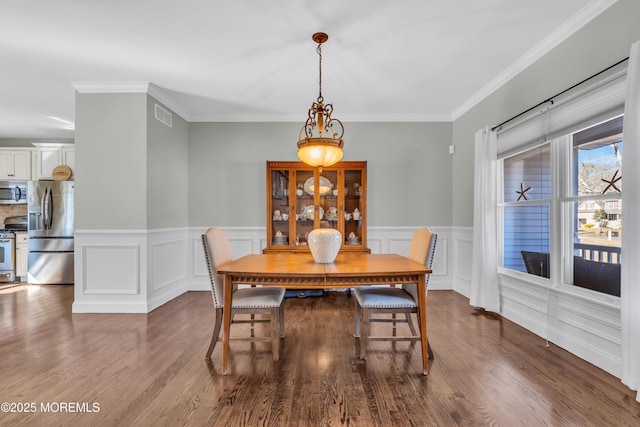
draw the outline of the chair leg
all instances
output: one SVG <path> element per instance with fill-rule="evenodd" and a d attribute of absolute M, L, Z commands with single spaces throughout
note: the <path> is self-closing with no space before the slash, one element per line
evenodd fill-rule
<path fill-rule="evenodd" d="M 356 298 L 355 304 L 356 306 L 356 310 L 355 316 L 356 314 L 356 320 L 354 336 L 356 338 L 360 337 L 361 316 L 361 308 Z"/>
<path fill-rule="evenodd" d="M 427 341 L 427 346 L 428 358 L 432 360 L 434 360 L 434 354 L 430 345 L 430 341 Z M 416 332 L 410 319 L 410 315 L 411 314 L 407 313 L 407 317 L 409 324 L 409 326 L 414 335 L 416 335 Z M 418 315 L 418 321 L 419 319 L 419 312 Z"/>
<path fill-rule="evenodd" d="M 280 305 L 279 309 L 279 313 L 280 331 L 280 337 L 283 338 L 285 337 L 284 318 L 284 300 Z"/>
<path fill-rule="evenodd" d="M 253 332 L 255 325 L 254 321 L 255 319 L 255 314 L 250 314 L 250 319 L 251 323 L 250 324 L 250 328 L 252 331 L 252 335 L 253 337 Z M 254 288 L 257 286 L 253 284 L 249 287 Z"/>
<path fill-rule="evenodd" d="M 215 319 L 211 342 L 206 355 L 206 359 L 210 359 L 212 353 L 217 342 L 219 334 L 221 329 L 223 309 L 221 308 L 215 308 Z"/>
<path fill-rule="evenodd" d="M 367 350 L 369 331 L 369 309 L 361 307 L 361 324 L 360 347 L 360 355 L 361 359 L 367 359 Z"/>
<path fill-rule="evenodd" d="M 416 330 L 412 321 L 411 314 L 409 313 L 405 313 L 406 319 L 411 332 L 414 336 L 417 336 L 417 334 Z"/>
<path fill-rule="evenodd" d="M 275 307 L 270 310 L 270 317 L 272 349 L 273 356 L 273 360 L 275 361 L 279 360 L 280 332 L 280 307 Z"/>

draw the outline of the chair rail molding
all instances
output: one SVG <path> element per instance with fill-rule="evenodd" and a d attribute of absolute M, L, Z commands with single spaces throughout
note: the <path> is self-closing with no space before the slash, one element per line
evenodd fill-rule
<path fill-rule="evenodd" d="M 396 253 L 407 255 L 413 233 L 419 226 L 403 227 L 371 227 L 367 228 L 367 241 L 372 253 Z M 451 247 L 450 243 L 452 234 L 451 227 L 432 227 L 438 235 L 438 245 L 429 284 L 431 290 L 453 290 L 452 282 L 453 272 L 451 266 Z M 266 246 L 266 229 L 262 227 L 220 227 L 226 232 L 231 246 L 234 259 L 249 254 L 260 254 Z M 201 241 L 201 235 L 208 229 L 194 227 L 189 230 L 189 256 L 191 260 L 189 274 L 190 290 L 209 290 L 209 281 Z"/>

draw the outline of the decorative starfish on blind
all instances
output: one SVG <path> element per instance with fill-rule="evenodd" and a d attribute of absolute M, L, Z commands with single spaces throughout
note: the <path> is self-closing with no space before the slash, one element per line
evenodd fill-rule
<path fill-rule="evenodd" d="M 602 181 L 607 183 L 608 184 L 602 192 L 602 194 L 606 193 L 610 188 L 612 188 L 619 192 L 621 192 L 621 191 L 615 184 L 622 179 L 622 175 L 617 177 L 619 170 L 616 170 L 613 176 L 610 180 L 601 179 Z"/>
<path fill-rule="evenodd" d="M 525 189 L 524 190 L 523 183 L 520 183 L 520 191 L 516 190 L 516 193 L 519 194 L 517 201 L 519 201 L 523 198 L 526 202 L 528 199 L 525 193 L 530 190 L 531 190 L 532 187 L 528 187 Z"/>

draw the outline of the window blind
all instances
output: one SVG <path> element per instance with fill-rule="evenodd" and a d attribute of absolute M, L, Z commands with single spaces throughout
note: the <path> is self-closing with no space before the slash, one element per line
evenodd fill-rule
<path fill-rule="evenodd" d="M 513 123 L 507 124 L 497 131 L 498 157 L 503 158 L 536 146 L 555 138 L 577 131 L 604 120 L 623 114 L 626 91 L 626 63 L 623 68 L 613 71 L 606 76 L 601 76 L 595 81 L 590 81 L 541 107 L 538 111 L 533 111 Z"/>

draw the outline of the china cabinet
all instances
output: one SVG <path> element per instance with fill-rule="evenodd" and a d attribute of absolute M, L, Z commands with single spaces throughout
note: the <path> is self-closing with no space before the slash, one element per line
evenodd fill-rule
<path fill-rule="evenodd" d="M 308 234 L 315 228 L 332 228 L 338 230 L 342 236 L 341 251 L 370 251 L 367 247 L 366 230 L 367 213 L 366 208 L 366 161 L 344 161 L 321 170 L 301 162 L 267 161 L 267 246 L 265 251 L 309 251 Z"/>

